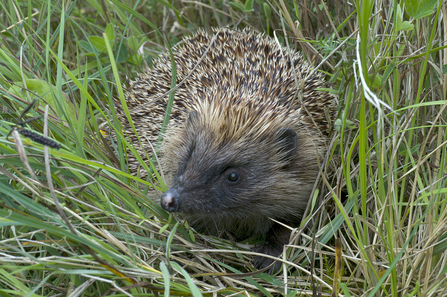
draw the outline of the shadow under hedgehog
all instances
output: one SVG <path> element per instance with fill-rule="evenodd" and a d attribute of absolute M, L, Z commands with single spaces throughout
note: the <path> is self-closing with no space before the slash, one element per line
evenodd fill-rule
<path fill-rule="evenodd" d="M 265 241 L 256 251 L 274 256 L 281 255 L 284 245 L 289 242 L 290 230 L 272 221 L 272 219 L 293 227 L 298 226 L 310 197 L 313 186 L 319 171 L 317 159 L 323 160 L 329 131 L 328 117 L 335 117 L 335 96 L 319 89 L 326 87 L 322 76 L 316 72 L 307 78 L 312 69 L 299 53 L 281 46 L 273 39 L 248 30 L 240 31 L 223 28 L 214 30 L 213 36 L 201 31 L 185 39 L 181 45 L 173 50 L 177 69 L 177 87 L 170 120 L 160 154 L 169 189 L 161 198 L 161 205 L 166 211 L 181 213 L 198 232 L 213 235 L 228 234 L 238 241 L 260 234 L 265 236 Z M 126 96 L 127 104 L 144 146 L 141 150 L 152 151 L 148 141 L 156 142 L 163 120 L 171 84 L 171 62 L 168 54 L 164 54 L 155 62 L 153 68 L 142 74 L 128 86 Z M 117 111 L 135 147 L 141 147 L 127 122 L 122 107 L 117 106 Z M 130 153 L 129 168 L 134 174 L 138 169 L 141 177 L 145 178 L 147 172 L 140 168 L 136 159 Z M 264 268 L 271 264 L 272 260 L 266 257 L 256 257 L 255 267 Z"/>

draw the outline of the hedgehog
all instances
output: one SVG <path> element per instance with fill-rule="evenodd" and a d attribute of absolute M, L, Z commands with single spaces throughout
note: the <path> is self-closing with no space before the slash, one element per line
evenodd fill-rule
<path fill-rule="evenodd" d="M 321 89 L 326 85 L 321 74 L 314 71 L 298 52 L 281 46 L 276 40 L 249 30 L 213 29 L 211 36 L 200 30 L 194 35 L 183 40 L 182 44 L 172 50 L 176 64 L 177 82 L 174 101 L 168 127 L 159 154 L 168 189 L 159 199 L 162 208 L 169 212 L 180 213 L 197 232 L 217 236 L 224 236 L 238 241 L 257 236 L 265 240 L 255 248 L 257 252 L 279 257 L 292 232 L 285 225 L 298 228 L 319 172 L 319 166 L 326 152 L 331 120 L 335 114 L 335 95 Z M 153 67 L 130 82 L 127 88 L 126 101 L 142 142 L 144 152 L 139 155 L 145 160 L 152 155 L 150 142 L 155 142 L 159 135 L 171 88 L 171 57 L 165 53 L 155 61 Z M 123 125 L 135 147 L 141 147 L 118 103 L 117 112 L 122 119 Z M 130 156 L 129 161 L 129 170 L 145 179 L 147 172 L 140 168 L 138 162 Z M 273 262 L 272 258 L 257 256 L 254 263 L 257 268 L 266 268 Z"/>

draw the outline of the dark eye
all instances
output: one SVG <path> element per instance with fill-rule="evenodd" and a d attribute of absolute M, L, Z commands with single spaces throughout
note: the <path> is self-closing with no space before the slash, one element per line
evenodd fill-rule
<path fill-rule="evenodd" d="M 229 174 L 227 179 L 229 180 L 227 181 L 233 182 L 237 182 L 239 180 L 240 176 L 238 173 L 234 172 L 233 172 Z"/>

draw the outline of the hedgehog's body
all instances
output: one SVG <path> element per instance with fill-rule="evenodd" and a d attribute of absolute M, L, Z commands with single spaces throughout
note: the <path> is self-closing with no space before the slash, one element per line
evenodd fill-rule
<path fill-rule="evenodd" d="M 185 40 L 183 46 L 174 53 L 177 66 L 177 88 L 170 122 L 161 154 L 170 189 L 162 197 L 161 205 L 169 211 L 182 213 L 198 231 L 216 235 L 223 233 L 238 239 L 247 238 L 257 234 L 267 234 L 266 242 L 258 251 L 274 255 L 281 253 L 283 245 L 288 242 L 289 231 L 269 219 L 271 218 L 296 227 L 300 221 L 318 173 L 318 158 L 322 161 L 328 129 L 327 116 L 333 116 L 333 95 L 316 89 L 325 86 L 318 73 L 304 80 L 310 69 L 298 53 L 279 47 L 273 40 L 247 31 L 242 32 L 222 29 L 215 32 L 215 38 L 202 32 Z M 134 121 L 138 126 L 141 139 L 157 140 L 166 106 L 167 96 L 160 96 L 170 91 L 171 71 L 169 55 L 164 55 L 155 64 L 154 68 L 130 84 L 127 95 L 128 104 Z M 271 262 L 265 258 L 259 258 L 256 263 L 262 267 Z M 130 169 L 136 171 L 137 160 L 130 160 Z M 145 149 L 150 152 L 149 144 Z M 134 137 L 133 142 L 138 146 Z"/>

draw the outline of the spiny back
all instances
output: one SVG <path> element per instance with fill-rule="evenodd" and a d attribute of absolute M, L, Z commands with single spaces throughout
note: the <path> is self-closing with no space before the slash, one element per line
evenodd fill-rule
<path fill-rule="evenodd" d="M 253 131 L 274 126 L 272 119 L 278 117 L 301 125 L 318 138 L 317 134 L 326 134 L 329 129 L 327 118 L 333 115 L 334 96 L 318 89 L 325 87 L 321 75 L 316 72 L 309 78 L 303 81 L 311 70 L 309 66 L 298 53 L 279 46 L 275 40 L 249 31 L 236 31 L 228 29 L 217 29 L 211 37 L 202 31 L 191 37 L 185 38 L 182 45 L 173 50 L 177 68 L 177 88 L 169 127 L 179 127 L 185 121 L 187 112 L 196 111 L 213 124 L 220 118 L 215 115 L 224 110 L 234 113 L 233 133 L 227 130 L 226 134 L 235 137 L 237 133 L 247 133 L 239 125 L 245 125 Z M 140 76 L 128 86 L 126 98 L 133 120 L 137 125 L 140 136 L 146 149 L 151 146 L 145 145 L 146 139 L 153 142 L 158 138 L 164 114 L 171 82 L 171 63 L 169 55 L 165 54 L 156 61 L 153 68 Z M 136 170 L 137 160 L 129 159 L 130 171 Z M 124 127 L 136 145 L 136 139 L 132 134 L 131 130 L 128 126 Z M 126 118 L 118 107 L 118 112 L 124 120 Z M 247 125 L 250 120 L 256 125 Z M 145 176 L 143 170 L 140 175 Z"/>

